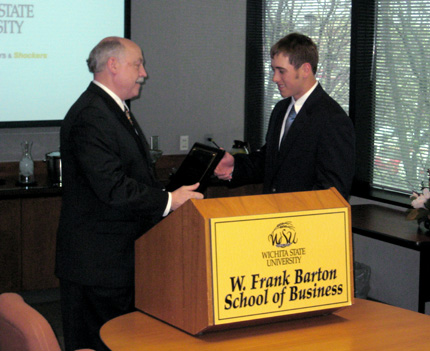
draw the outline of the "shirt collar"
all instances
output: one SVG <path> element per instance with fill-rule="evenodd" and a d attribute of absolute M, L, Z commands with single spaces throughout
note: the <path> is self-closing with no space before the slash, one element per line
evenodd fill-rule
<path fill-rule="evenodd" d="M 292 100 L 290 105 L 294 105 L 296 113 L 297 115 L 307 99 L 315 89 L 317 87 L 318 83 L 318 80 L 307 92 L 296 101 L 293 96 L 292 98 L 291 96 Z"/>
<path fill-rule="evenodd" d="M 110 96 L 111 96 L 118 105 L 123 111 L 129 110 L 128 106 L 126 105 L 125 101 L 122 101 L 117 95 L 104 85 L 101 83 L 95 80 L 93 80 L 93 83 L 100 87 L 102 89 Z"/>

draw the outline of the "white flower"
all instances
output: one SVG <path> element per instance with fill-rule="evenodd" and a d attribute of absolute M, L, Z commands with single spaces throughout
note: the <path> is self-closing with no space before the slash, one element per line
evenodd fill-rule
<path fill-rule="evenodd" d="M 430 191 L 428 188 L 424 188 L 422 194 L 414 193 L 412 197 L 414 199 L 411 204 L 415 209 L 422 208 L 427 209 L 426 204 L 430 198 Z"/>

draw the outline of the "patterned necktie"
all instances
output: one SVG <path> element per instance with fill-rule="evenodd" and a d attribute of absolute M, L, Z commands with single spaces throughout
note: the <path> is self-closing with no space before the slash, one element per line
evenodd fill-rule
<path fill-rule="evenodd" d="M 289 113 L 285 124 L 284 133 L 282 137 L 282 140 L 280 145 L 283 143 L 290 128 L 296 116 L 296 113 L 294 105 L 293 105 Z"/>
<path fill-rule="evenodd" d="M 125 109 L 125 114 L 127 118 L 134 130 L 137 135 L 139 135 L 138 131 L 135 127 L 132 119 L 130 111 L 127 109 Z"/>
<path fill-rule="evenodd" d="M 127 108 L 125 111 L 125 114 L 131 125 L 134 126 L 133 121 L 132 121 L 130 112 Z"/>

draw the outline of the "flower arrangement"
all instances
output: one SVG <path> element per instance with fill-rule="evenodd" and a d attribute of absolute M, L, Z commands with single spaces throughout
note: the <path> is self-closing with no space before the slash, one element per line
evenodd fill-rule
<path fill-rule="evenodd" d="M 409 209 L 407 215 L 407 219 L 412 220 L 417 220 L 418 224 L 423 223 L 426 229 L 430 229 L 430 192 L 429 187 L 425 187 L 423 184 L 422 189 L 422 193 L 418 193 L 414 191 L 410 197 L 412 201 L 411 202 L 412 209 Z M 430 169 L 428 169 L 427 172 L 430 178 Z"/>

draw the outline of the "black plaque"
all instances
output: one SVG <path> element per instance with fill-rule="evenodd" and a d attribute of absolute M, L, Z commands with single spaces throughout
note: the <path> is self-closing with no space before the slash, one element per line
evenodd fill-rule
<path fill-rule="evenodd" d="M 166 188 L 167 191 L 173 191 L 184 185 L 192 185 L 199 182 L 200 184 L 197 190 L 199 192 L 204 192 L 206 189 L 215 169 L 225 152 L 224 150 L 212 147 L 199 143 L 195 143 L 182 163 L 175 174 L 172 177 Z"/>

